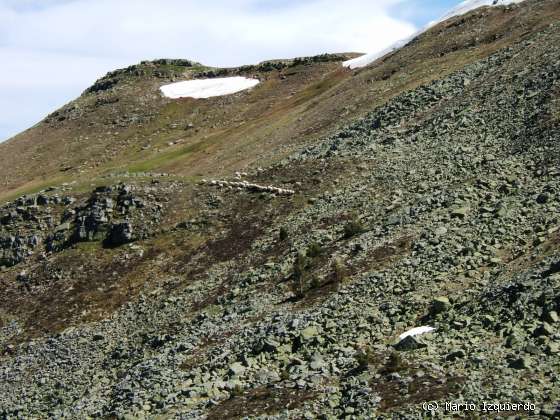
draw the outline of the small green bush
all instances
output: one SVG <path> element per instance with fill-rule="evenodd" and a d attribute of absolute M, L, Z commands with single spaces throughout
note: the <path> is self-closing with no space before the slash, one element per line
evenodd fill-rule
<path fill-rule="evenodd" d="M 279 238 L 282 242 L 287 240 L 289 236 L 288 230 L 284 227 L 281 227 L 279 231 Z"/>
<path fill-rule="evenodd" d="M 280 376 L 281 380 L 286 381 L 290 379 L 290 374 L 288 370 L 289 369 L 284 369 L 283 371 L 282 369 Z"/>
<path fill-rule="evenodd" d="M 373 354 L 369 348 L 368 348 L 364 350 L 360 350 L 355 354 L 354 358 L 358 365 L 358 369 L 359 371 L 363 371 L 369 368 L 370 364 L 373 364 L 375 359 Z"/>
<path fill-rule="evenodd" d="M 365 229 L 361 221 L 356 217 L 355 217 L 347 223 L 344 227 L 344 237 L 348 239 L 360 234 L 364 232 Z"/>
<path fill-rule="evenodd" d="M 240 385 L 236 385 L 231 391 L 231 395 L 230 393 L 231 398 L 235 397 L 239 397 L 243 396 L 245 392 L 244 388 Z"/>
<path fill-rule="evenodd" d="M 407 366 L 400 353 L 398 352 L 392 352 L 389 357 L 389 359 L 387 363 L 381 371 L 381 373 L 386 374 L 398 372 L 404 370 Z"/>
<path fill-rule="evenodd" d="M 303 297 L 305 292 L 305 283 L 307 259 L 306 255 L 302 252 L 299 252 L 294 262 L 292 279 L 293 281 L 292 285 L 294 294 L 298 299 Z"/>
<path fill-rule="evenodd" d="M 320 279 L 316 276 L 314 276 L 311 280 L 311 288 L 313 289 L 317 289 L 321 287 L 321 283 Z"/>
<path fill-rule="evenodd" d="M 309 245 L 307 252 L 307 256 L 310 258 L 316 258 L 320 256 L 324 253 L 324 250 L 319 243 L 315 242 L 314 242 Z"/>
<path fill-rule="evenodd" d="M 340 258 L 335 258 L 333 261 L 332 265 L 333 269 L 333 281 L 336 286 L 337 290 L 343 282 L 346 280 L 347 276 L 347 271 L 345 266 Z"/>

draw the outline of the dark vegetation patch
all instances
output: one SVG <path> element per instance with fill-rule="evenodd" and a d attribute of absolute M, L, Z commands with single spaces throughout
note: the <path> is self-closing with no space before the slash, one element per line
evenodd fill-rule
<path fill-rule="evenodd" d="M 212 225 L 207 225 L 201 245 L 195 249 L 191 248 L 188 252 L 180 252 L 174 259 L 182 265 L 174 273 L 181 272 L 190 282 L 203 278 L 214 264 L 222 262 L 235 261 L 234 273 L 238 273 L 252 266 L 258 266 L 265 263 L 269 258 L 283 254 L 289 245 L 286 241 L 277 241 L 272 248 L 266 251 L 252 254 L 250 252 L 253 242 L 264 234 L 269 227 L 293 209 L 294 204 L 290 199 L 267 197 L 262 199 L 255 195 L 231 193 L 224 194 L 224 207 L 220 209 L 219 221 L 215 220 Z M 193 310 L 200 310 L 210 305 L 218 303 L 218 299 L 229 291 L 234 286 L 234 274 L 230 274 L 201 300 L 194 303 Z"/>
<path fill-rule="evenodd" d="M 345 264 L 341 260 L 335 259 L 330 262 L 328 254 L 324 253 L 318 257 L 310 259 L 309 263 L 303 267 L 303 275 L 302 284 L 298 286 L 295 278 L 291 278 L 295 285 L 295 299 L 300 301 L 301 306 L 309 306 L 325 299 L 332 294 L 339 290 L 342 283 L 346 280 L 348 272 Z M 323 277 L 319 277 L 318 271 L 322 270 L 327 266 L 327 274 Z"/>
<path fill-rule="evenodd" d="M 14 338 L 14 342 L 21 342 L 31 338 L 60 332 L 75 324 L 102 319 L 135 297 L 143 287 L 149 272 L 150 261 L 156 258 L 155 250 L 148 250 L 142 257 L 131 255 L 124 260 L 121 251 L 111 252 L 103 249 L 97 244 L 88 243 L 79 245 L 56 258 L 51 262 L 39 265 L 34 269 L 32 279 L 39 279 L 40 283 L 32 282 L 28 285 L 11 283 L 2 292 L 5 302 L 2 306 L 3 310 L 17 317 L 24 325 L 23 332 Z"/>
<path fill-rule="evenodd" d="M 411 362 L 403 360 L 399 353 L 393 352 L 383 358 L 369 358 L 367 363 L 375 367 L 381 376 L 371 381 L 371 385 L 374 391 L 381 397 L 380 410 L 386 412 L 412 405 L 417 405 L 423 402 L 432 401 L 448 400 L 452 397 L 460 394 L 463 385 L 467 379 L 463 377 L 442 375 L 438 376 L 429 374 Z M 401 377 L 411 377 L 412 381 L 403 381 Z"/>
<path fill-rule="evenodd" d="M 221 403 L 211 409 L 208 414 L 207 420 L 238 419 L 250 416 L 269 415 L 296 409 L 304 405 L 307 401 L 311 401 L 315 396 L 315 392 L 295 389 L 261 387 L 246 392 L 238 396 L 234 396 L 228 400 Z"/>
<path fill-rule="evenodd" d="M 351 275 L 355 275 L 373 269 L 379 269 L 384 267 L 395 258 L 402 258 L 410 252 L 413 241 L 413 236 L 404 236 L 374 249 L 370 252 L 368 252 L 367 257 L 363 258 L 361 263 L 351 268 Z"/>
<path fill-rule="evenodd" d="M 365 228 L 363 224 L 357 217 L 353 216 L 352 215 L 350 219 L 344 226 L 344 237 L 348 239 L 358 235 L 364 232 Z"/>
<path fill-rule="evenodd" d="M 216 287 L 211 290 L 202 300 L 196 301 L 193 303 L 192 310 L 194 312 L 202 310 L 212 305 L 218 304 L 219 299 L 227 294 L 233 283 L 231 279 L 226 279 L 228 280 L 223 281 Z"/>
<path fill-rule="evenodd" d="M 543 244 L 537 245 L 529 243 L 523 250 L 516 249 L 515 251 L 508 249 L 504 249 L 501 255 L 502 260 L 506 263 L 505 270 L 512 276 L 519 272 L 531 269 L 531 267 L 535 264 L 544 260 L 557 252 L 560 247 L 560 230 L 559 230 L 548 237 Z M 546 277 L 551 274 L 554 274 L 555 266 L 553 265 L 549 270 L 543 273 L 543 277 Z"/>
<path fill-rule="evenodd" d="M 199 366 L 204 363 L 212 349 L 223 344 L 224 341 L 238 331 L 241 327 L 229 330 L 228 332 L 222 334 L 210 336 L 205 336 L 201 339 L 196 348 L 179 366 L 180 370 L 189 371 Z"/>
<path fill-rule="evenodd" d="M 436 377 L 428 375 L 420 377 L 413 377 L 412 381 L 405 386 L 400 379 L 395 379 L 390 376 L 382 377 L 378 380 L 372 383 L 374 391 L 381 396 L 380 407 L 381 411 L 390 411 L 393 409 L 401 409 L 406 406 L 415 405 L 430 401 L 448 400 L 450 397 L 459 395 L 462 387 L 466 380 L 460 377 Z"/>
<path fill-rule="evenodd" d="M 307 66 L 320 63 L 340 62 L 348 60 L 350 58 L 346 55 L 334 54 L 321 54 L 315 56 L 301 57 L 285 60 L 270 60 L 254 65 L 246 65 L 236 68 L 216 68 L 197 74 L 197 77 L 202 78 L 209 78 L 239 75 L 245 75 L 257 72 L 260 73 L 267 73 L 275 71 L 280 71 L 300 66 Z"/>
<path fill-rule="evenodd" d="M 321 282 L 306 288 L 302 296 L 298 299 L 301 306 L 308 307 L 321 302 L 337 291 L 342 284 L 348 279 L 359 275 L 373 269 L 379 270 L 386 266 L 397 258 L 402 258 L 410 252 L 412 243 L 412 237 L 406 236 L 398 239 L 393 242 L 384 245 L 373 250 L 365 256 L 359 264 L 351 265 L 343 261 L 337 260 L 330 261 L 332 249 L 328 248 L 320 257 L 312 259 L 308 269 L 309 271 L 308 277 L 313 279 L 313 272 L 324 268 L 329 267 L 326 275 Z"/>
<path fill-rule="evenodd" d="M 254 240 L 264 232 L 264 227 L 260 225 L 261 221 L 250 217 L 245 217 L 242 216 L 238 219 L 232 218 L 224 223 L 229 228 L 226 235 L 218 239 L 213 240 L 206 245 L 206 252 L 211 260 L 216 262 L 227 261 L 239 256 L 249 250 Z"/>
<path fill-rule="evenodd" d="M 176 256 L 175 261 L 181 260 L 183 267 L 177 269 L 191 281 L 203 278 L 211 266 L 220 262 L 235 261 L 235 272 L 238 273 L 253 266 L 258 266 L 268 261 L 287 257 L 286 253 L 290 246 L 290 227 L 282 222 L 285 217 L 305 205 L 298 200 L 298 196 L 288 198 L 223 191 L 220 195 L 219 213 L 212 216 L 213 223 L 207 224 L 204 235 L 208 239 L 198 248 Z M 215 303 L 234 286 L 234 274 L 226 276 L 224 280 L 193 306 L 193 310 L 197 311 Z M 310 245 L 308 250 L 309 257 L 305 264 L 307 270 L 316 270 L 329 263 L 331 250 L 315 243 Z M 260 237 L 264 236 L 271 226 L 281 226 L 272 245 L 262 252 L 250 253 L 253 242 Z M 273 170 L 259 174 L 259 182 L 277 185 L 288 185 L 296 181 L 278 176 Z M 315 165 L 294 165 L 291 176 L 300 171 L 304 174 L 317 173 L 318 169 Z M 308 278 L 309 282 L 315 281 L 312 288 L 324 288 L 323 282 L 317 282 L 318 277 Z M 309 179 L 307 175 L 294 179 Z M 334 170 L 332 175 L 339 172 Z M 319 193 L 317 189 L 313 193 Z"/>
<path fill-rule="evenodd" d="M 177 76 L 187 69 L 199 64 L 188 60 L 180 59 L 158 59 L 151 62 L 147 61 L 121 69 L 110 72 L 105 76 L 98 80 L 90 87 L 85 92 L 86 94 L 91 93 L 103 92 L 112 88 L 126 78 L 153 77 L 163 78 Z"/>

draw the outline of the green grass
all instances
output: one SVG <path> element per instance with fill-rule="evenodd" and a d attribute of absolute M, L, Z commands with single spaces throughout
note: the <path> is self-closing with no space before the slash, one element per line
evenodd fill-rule
<path fill-rule="evenodd" d="M 156 156 L 140 162 L 133 163 L 125 167 L 125 171 L 134 173 L 135 172 L 145 172 L 154 170 L 160 168 L 177 160 L 199 149 L 202 146 L 198 143 L 196 144 L 161 153 Z"/>
<path fill-rule="evenodd" d="M 68 181 L 71 179 L 68 175 L 64 177 L 53 178 L 49 180 L 42 181 L 38 183 L 34 183 L 31 185 L 25 185 L 21 187 L 16 189 L 4 196 L 0 196 L 0 204 L 13 200 L 25 195 L 30 195 L 35 194 L 47 188 L 56 186 Z"/>
<path fill-rule="evenodd" d="M 85 181 L 81 181 L 76 183 L 72 185 L 72 193 L 86 193 L 92 191 L 94 188 L 106 185 L 109 183 L 117 183 L 118 179 L 111 180 L 107 179 L 99 178 L 95 178 L 93 179 L 89 179 Z"/>
<path fill-rule="evenodd" d="M 96 242 L 81 242 L 77 243 L 76 248 L 81 252 L 88 253 L 86 254 L 91 254 L 103 249 L 102 242 L 98 241 L 94 241 Z"/>

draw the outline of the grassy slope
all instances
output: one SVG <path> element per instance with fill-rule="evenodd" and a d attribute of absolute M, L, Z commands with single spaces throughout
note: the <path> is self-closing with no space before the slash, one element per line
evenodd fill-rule
<path fill-rule="evenodd" d="M 188 176 L 220 176 L 251 166 L 264 165 L 278 160 L 302 143 L 328 133 L 403 92 L 458 69 L 522 38 L 530 31 L 539 29 L 558 19 L 559 13 L 554 2 L 537 2 L 531 13 L 526 8 L 492 9 L 485 8 L 439 25 L 417 39 L 409 46 L 365 69 L 355 72 L 342 69 L 339 62 L 315 63 L 266 72 L 249 71 L 244 74 L 260 77 L 264 82 L 252 91 L 226 97 L 203 100 L 183 99 L 174 101 L 161 98 L 157 88 L 170 80 L 165 78 L 141 77 L 129 78 L 112 90 L 84 95 L 69 105 L 77 109 L 77 117 L 58 122 L 42 122 L 0 146 L 0 199 L 7 199 L 67 180 L 89 180 L 103 173 L 119 171 L 163 171 Z M 187 69 L 182 78 L 189 78 L 202 68 Z M 141 116 L 142 122 L 125 121 L 132 116 Z M 193 123 L 194 129 L 184 130 L 187 123 Z"/>

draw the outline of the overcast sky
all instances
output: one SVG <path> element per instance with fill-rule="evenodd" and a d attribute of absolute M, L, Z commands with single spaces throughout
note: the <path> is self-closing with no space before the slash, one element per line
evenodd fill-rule
<path fill-rule="evenodd" d="M 214 66 L 232 66 L 255 63 L 268 59 L 293 57 L 331 52 L 372 52 L 384 48 L 441 15 L 460 0 L 156 0 L 0 0 L 0 142 L 31 126 L 48 114 L 77 96 L 97 79 L 109 71 L 148 59 L 163 58 L 186 58 Z"/>

